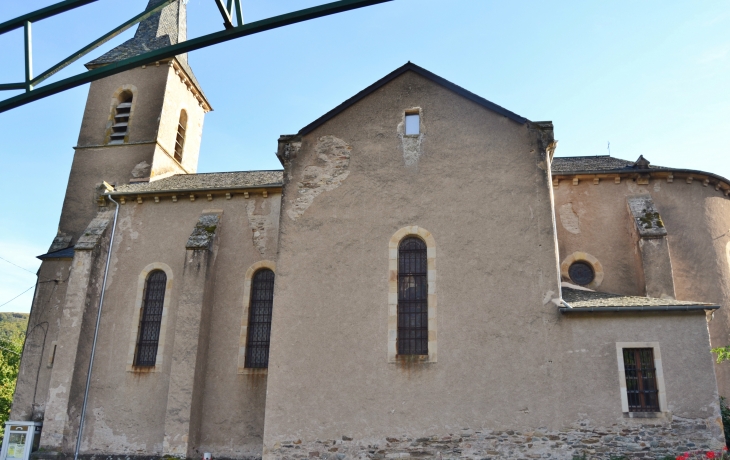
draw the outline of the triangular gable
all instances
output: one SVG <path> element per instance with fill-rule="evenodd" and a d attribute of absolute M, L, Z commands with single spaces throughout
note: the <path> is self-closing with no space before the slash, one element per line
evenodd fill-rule
<path fill-rule="evenodd" d="M 409 62 L 374 83 L 347 100 L 300 130 L 298 134 L 303 135 L 307 134 L 375 91 L 406 72 L 411 71 L 452 91 L 457 94 L 478 104 L 492 111 L 502 115 L 520 124 L 526 124 L 528 120 L 465 89 L 409 61 Z"/>

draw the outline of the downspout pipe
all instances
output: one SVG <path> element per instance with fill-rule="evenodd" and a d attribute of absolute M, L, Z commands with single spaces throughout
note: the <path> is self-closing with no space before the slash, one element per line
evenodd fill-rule
<path fill-rule="evenodd" d="M 74 455 L 74 460 L 78 460 L 78 458 L 85 420 L 92 370 L 97 342 L 100 321 L 104 299 L 110 262 L 112 254 L 113 244 L 119 209 L 119 204 L 108 194 L 105 196 L 116 205 L 108 252 L 106 262 L 103 281 L 100 298 L 93 340 L 90 358 L 84 395 L 80 418 L 79 428 L 77 438 Z"/>

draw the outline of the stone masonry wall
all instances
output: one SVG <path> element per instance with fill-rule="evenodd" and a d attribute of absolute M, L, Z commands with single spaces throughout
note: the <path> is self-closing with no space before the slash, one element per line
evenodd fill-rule
<path fill-rule="evenodd" d="M 720 427 L 711 420 L 688 420 L 675 417 L 671 422 L 635 423 L 605 427 L 593 427 L 584 422 L 569 428 L 553 431 L 543 428 L 532 431 L 479 431 L 464 429 L 445 436 L 414 438 L 404 436 L 388 438 L 381 440 L 356 441 L 346 435 L 337 440 L 320 440 L 309 443 L 296 440 L 275 445 L 272 451 L 263 456 L 268 459 L 297 459 L 312 458 L 334 460 L 358 459 L 425 458 L 452 459 L 568 459 L 579 458 L 607 460 L 612 458 L 641 459 L 661 459 L 691 450 L 720 450 L 723 444 Z"/>

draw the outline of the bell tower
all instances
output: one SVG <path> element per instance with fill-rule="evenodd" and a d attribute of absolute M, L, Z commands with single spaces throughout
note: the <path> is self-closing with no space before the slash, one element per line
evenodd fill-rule
<path fill-rule="evenodd" d="M 97 212 L 103 181 L 116 185 L 134 182 L 152 181 L 172 175 L 196 173 L 204 116 L 211 108 L 187 61 L 187 54 L 123 72 L 91 83 L 65 196 L 58 231 L 52 250 L 58 250 L 73 245 Z M 177 0 L 140 23 L 134 37 L 86 65 L 89 70 L 186 40 L 186 6 L 181 0 Z M 161 0 L 149 0 L 147 9 L 159 4 Z"/>

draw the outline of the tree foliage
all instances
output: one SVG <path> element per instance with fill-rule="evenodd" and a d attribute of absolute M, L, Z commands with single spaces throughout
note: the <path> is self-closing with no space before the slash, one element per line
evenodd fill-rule
<path fill-rule="evenodd" d="M 24 332 L 18 332 L 16 331 L 6 336 L 0 335 L 0 439 L 4 434 L 5 423 L 9 418 L 19 367 L 24 338 Z"/>

